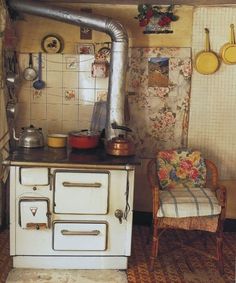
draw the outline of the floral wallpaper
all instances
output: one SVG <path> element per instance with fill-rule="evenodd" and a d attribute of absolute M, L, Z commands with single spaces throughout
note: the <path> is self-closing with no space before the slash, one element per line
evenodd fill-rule
<path fill-rule="evenodd" d="M 186 146 L 188 125 L 191 76 L 192 72 L 191 59 L 191 48 L 131 48 L 130 53 L 127 82 L 127 87 L 130 115 L 129 126 L 132 130 L 131 137 L 136 147 L 136 154 L 142 158 L 149 158 L 153 156 L 157 150 L 175 148 Z"/>

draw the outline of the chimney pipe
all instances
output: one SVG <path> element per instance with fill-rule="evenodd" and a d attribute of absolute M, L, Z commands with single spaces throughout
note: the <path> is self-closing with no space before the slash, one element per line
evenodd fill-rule
<path fill-rule="evenodd" d="M 16 11 L 47 18 L 83 27 L 87 27 L 108 34 L 111 38 L 112 42 L 111 49 L 110 72 L 109 78 L 107 103 L 108 103 L 106 126 L 106 139 L 110 139 L 115 136 L 114 131 L 110 124 L 115 122 L 119 125 L 124 125 L 124 114 L 125 92 L 125 81 L 127 64 L 128 50 L 128 37 L 125 28 L 117 21 L 108 17 L 101 16 L 78 11 L 74 11 L 69 9 L 46 4 L 38 1 L 22 0 L 8 0 L 8 4 L 10 8 Z"/>

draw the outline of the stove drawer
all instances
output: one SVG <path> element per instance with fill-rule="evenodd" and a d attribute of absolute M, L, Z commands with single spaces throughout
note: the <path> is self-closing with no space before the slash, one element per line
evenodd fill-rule
<path fill-rule="evenodd" d="M 54 222 L 53 227 L 53 249 L 60 251 L 102 251 L 106 250 L 107 242 L 107 223 L 77 222 Z"/>
<path fill-rule="evenodd" d="M 32 167 L 21 167 L 19 170 L 19 181 L 21 185 L 28 186 L 48 186 L 49 184 L 49 170 L 48 168 Z"/>
<path fill-rule="evenodd" d="M 77 171 L 79 170 L 70 171 L 54 170 L 54 213 L 75 214 L 106 214 L 108 210 L 109 172 L 91 172 Z"/>

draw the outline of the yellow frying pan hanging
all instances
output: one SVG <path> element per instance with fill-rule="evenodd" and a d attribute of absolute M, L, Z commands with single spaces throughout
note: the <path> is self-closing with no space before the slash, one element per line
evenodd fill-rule
<path fill-rule="evenodd" d="M 195 59 L 195 69 L 200 73 L 206 75 L 216 72 L 219 67 L 220 64 L 219 61 L 217 54 L 210 50 L 210 46 L 209 31 L 206 27 L 205 30 L 206 37 L 205 44 L 205 50 L 202 51 L 196 54 Z"/>
<path fill-rule="evenodd" d="M 230 27 L 231 30 L 230 35 L 230 42 L 229 42 L 225 44 L 221 47 L 220 52 L 223 62 L 227 64 L 236 64 L 236 50 L 235 37 L 234 28 L 234 24 L 231 24 Z"/>

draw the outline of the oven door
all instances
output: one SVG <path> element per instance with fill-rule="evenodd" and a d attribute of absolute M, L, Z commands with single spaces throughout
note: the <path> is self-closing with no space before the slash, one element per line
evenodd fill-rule
<path fill-rule="evenodd" d="M 55 170 L 53 174 L 54 176 L 54 213 L 73 214 L 107 214 L 108 210 L 108 202 L 109 180 L 109 172 L 101 171 L 103 172 L 85 171 L 73 170 L 69 171 L 63 170 Z"/>

